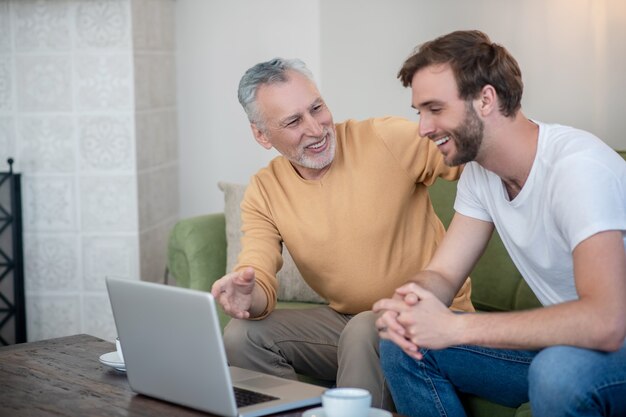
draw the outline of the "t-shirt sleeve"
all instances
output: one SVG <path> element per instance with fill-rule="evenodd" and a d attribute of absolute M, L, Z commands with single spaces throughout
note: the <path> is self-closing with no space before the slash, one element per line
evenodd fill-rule
<path fill-rule="evenodd" d="M 488 211 L 485 202 L 486 193 L 489 191 L 484 188 L 488 182 L 484 170 L 479 167 L 475 162 L 469 162 L 465 167 L 457 186 L 457 193 L 454 205 L 455 211 L 463 215 L 484 221 L 493 222 L 492 218 Z"/>
<path fill-rule="evenodd" d="M 553 216 L 572 252 L 579 243 L 597 233 L 610 230 L 626 230 L 626 195 L 624 178 L 619 178 L 620 174 L 603 164 L 601 159 L 594 158 L 587 156 L 576 156 L 576 161 L 563 161 L 554 167 L 554 173 L 548 194 L 552 200 L 550 206 L 554 211 Z"/>

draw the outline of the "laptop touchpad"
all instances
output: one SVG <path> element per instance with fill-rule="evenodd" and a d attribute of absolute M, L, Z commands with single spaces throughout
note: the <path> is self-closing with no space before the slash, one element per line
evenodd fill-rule
<path fill-rule="evenodd" d="M 237 385 L 241 386 L 242 385 L 249 386 L 255 388 L 262 389 L 266 389 L 278 387 L 287 384 L 290 380 L 285 380 L 268 376 L 259 376 L 257 377 L 253 377 L 249 379 L 241 380 L 237 381 Z"/>

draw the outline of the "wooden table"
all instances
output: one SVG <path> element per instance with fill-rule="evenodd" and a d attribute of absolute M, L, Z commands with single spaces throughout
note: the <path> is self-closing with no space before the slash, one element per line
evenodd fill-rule
<path fill-rule="evenodd" d="M 130 388 L 125 374 L 103 365 L 98 360 L 101 354 L 115 350 L 115 344 L 89 335 L 82 334 L 73 336 L 8 346 L 0 348 L 0 417 L 45 417 L 50 416 L 87 417 L 91 416 L 104 417 L 114 416 L 135 417 L 152 417 L 157 416 L 186 417 L 211 416 L 209 414 L 133 393 Z M 300 417 L 306 408 L 275 414 L 273 416 L 292 417 Z"/>

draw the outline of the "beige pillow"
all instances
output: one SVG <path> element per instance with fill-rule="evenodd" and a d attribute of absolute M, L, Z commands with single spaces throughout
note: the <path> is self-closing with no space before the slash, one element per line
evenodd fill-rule
<path fill-rule="evenodd" d="M 223 182 L 218 182 L 218 188 L 224 192 L 225 204 L 225 209 L 227 249 L 227 263 L 226 270 L 230 273 L 236 264 L 238 255 L 241 249 L 241 214 L 240 205 L 246 189 L 246 185 Z M 283 301 L 295 301 L 321 303 L 327 302 L 311 289 L 302 277 L 286 247 L 283 244 L 283 265 L 277 276 L 279 283 L 278 300 Z"/>

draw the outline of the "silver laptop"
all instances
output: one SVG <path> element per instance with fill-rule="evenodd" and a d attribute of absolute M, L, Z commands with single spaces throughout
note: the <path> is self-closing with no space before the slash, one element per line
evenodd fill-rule
<path fill-rule="evenodd" d="M 122 347 L 129 384 L 132 390 L 138 393 L 226 417 L 246 417 L 261 416 L 291 409 L 319 404 L 322 392 L 327 388 L 272 376 L 240 368 L 228 366 L 214 299 L 210 293 L 151 283 L 111 278 L 107 277 L 106 282 L 119 339 Z M 235 391 L 243 391 L 246 397 L 261 395 L 262 401 L 255 404 L 237 406 Z"/>

